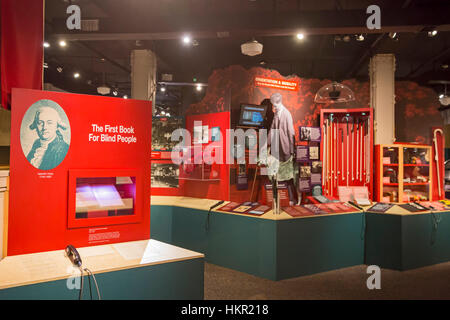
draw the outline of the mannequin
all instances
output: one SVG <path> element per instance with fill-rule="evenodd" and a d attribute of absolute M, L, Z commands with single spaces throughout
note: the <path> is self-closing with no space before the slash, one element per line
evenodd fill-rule
<path fill-rule="evenodd" d="M 282 104 L 282 95 L 279 93 L 275 93 L 271 96 L 270 100 L 273 106 L 274 117 L 270 128 L 268 145 L 271 146 L 270 154 L 280 161 L 277 177 L 277 181 L 287 181 L 290 198 L 296 205 L 299 200 L 294 181 L 294 165 L 295 143 L 295 133 L 292 116 L 288 109 Z M 276 145 L 270 145 L 273 141 Z"/>

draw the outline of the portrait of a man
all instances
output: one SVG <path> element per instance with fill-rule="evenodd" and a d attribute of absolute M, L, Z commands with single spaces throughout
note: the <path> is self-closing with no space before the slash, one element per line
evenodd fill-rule
<path fill-rule="evenodd" d="M 42 170 L 50 170 L 58 166 L 64 159 L 69 149 L 70 135 L 67 135 L 66 131 L 70 131 L 70 127 L 68 121 L 64 121 L 61 116 L 65 112 L 55 102 L 48 100 L 41 100 L 31 106 L 25 115 L 22 122 L 21 135 L 21 141 L 23 150 L 26 157 L 30 164 L 36 168 Z M 64 136 L 66 136 L 69 141 L 66 142 Z"/>

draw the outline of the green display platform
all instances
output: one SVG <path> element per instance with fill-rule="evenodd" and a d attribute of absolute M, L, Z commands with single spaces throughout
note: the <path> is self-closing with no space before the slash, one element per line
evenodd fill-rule
<path fill-rule="evenodd" d="M 146 266 L 115 271 L 96 274 L 96 278 L 99 285 L 102 299 L 129 299 L 133 300 L 150 299 L 161 300 L 159 299 L 192 300 L 204 299 L 204 262 L 203 257 L 189 260 Z M 15 287 L 0 290 L 0 300 L 33 299 L 33 300 L 56 299 L 60 300 L 73 299 L 78 299 L 79 295 L 79 290 L 75 289 L 70 291 L 67 287 L 67 280 L 60 280 Z M 88 283 L 87 277 L 85 277 L 83 295 L 83 300 L 90 299 Z M 92 282 L 92 288 L 93 300 L 97 299 L 96 290 Z"/>
<path fill-rule="evenodd" d="M 372 213 L 366 212 L 366 219 L 367 226 L 366 235 L 365 262 L 368 265 L 376 265 L 383 268 L 387 268 L 399 270 L 406 270 L 435 264 L 450 261 L 450 212 L 414 214 L 415 215 L 401 215 Z"/>
<path fill-rule="evenodd" d="M 208 211 L 167 205 L 152 205 L 151 226 L 152 238 L 161 241 L 199 252 L 204 253 L 206 261 L 225 267 L 273 280 L 279 280 L 322 272 L 357 265 L 364 264 L 364 217 L 363 213 L 343 214 L 284 220 L 272 220 L 215 212 L 210 213 L 209 228 L 206 229 Z"/>

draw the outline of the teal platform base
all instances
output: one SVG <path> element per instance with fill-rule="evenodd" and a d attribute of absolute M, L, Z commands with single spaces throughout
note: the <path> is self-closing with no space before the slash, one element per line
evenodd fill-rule
<path fill-rule="evenodd" d="M 386 214 L 366 213 L 367 230 L 366 235 L 365 263 L 368 265 L 376 265 L 380 267 L 399 270 L 407 270 L 435 264 L 450 261 L 450 212 L 432 213 L 409 215 L 400 215 Z"/>
<path fill-rule="evenodd" d="M 364 215 L 360 213 L 274 221 L 272 220 L 216 212 L 212 212 L 209 219 L 209 228 L 207 228 L 208 211 L 172 206 L 152 205 L 151 210 L 151 222 L 152 238 L 158 240 L 205 254 L 205 260 L 211 263 L 271 280 L 279 280 L 317 273 L 351 266 L 363 264 L 364 260 Z"/>
<path fill-rule="evenodd" d="M 160 300 L 164 299 L 185 300 L 200 300 L 204 298 L 204 262 L 203 258 L 197 258 L 195 259 L 140 267 L 96 274 L 96 278 L 99 285 L 101 297 L 106 300 L 116 299 L 139 300 L 149 299 Z M 75 300 L 79 298 L 79 289 L 69 290 L 66 285 L 67 280 L 52 281 L 4 289 L 0 291 L 0 300 L 14 300 L 21 299 L 46 300 L 50 299 L 65 300 Z M 84 300 L 90 299 L 87 277 L 85 277 L 83 295 Z M 97 300 L 97 295 L 94 285 L 92 288 L 93 299 Z"/>

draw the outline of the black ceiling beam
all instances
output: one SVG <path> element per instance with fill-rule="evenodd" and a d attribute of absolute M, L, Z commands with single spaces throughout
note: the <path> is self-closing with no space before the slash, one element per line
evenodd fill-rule
<path fill-rule="evenodd" d="M 363 10 L 346 10 L 295 12 L 279 12 L 275 15 L 264 12 L 258 13 L 234 14 L 161 16 L 154 12 L 147 15 L 141 15 L 138 11 L 134 17 L 119 16 L 99 20 L 102 33 L 86 32 L 76 32 L 67 30 L 64 19 L 54 19 L 55 29 L 54 38 L 64 38 L 68 40 L 151 40 L 178 39 L 188 31 L 196 39 L 207 38 L 218 38 L 217 32 L 228 31 L 231 36 L 247 37 L 252 36 L 284 36 L 295 35 L 300 28 L 309 34 L 340 34 L 404 32 L 420 32 L 424 26 L 438 26 L 438 31 L 450 31 L 450 26 L 447 13 L 450 9 L 450 5 L 430 6 L 425 7 L 412 7 L 396 10 L 388 9 L 381 11 L 381 29 L 370 30 L 366 28 L 366 21 L 369 15 Z M 174 21 L 168 25 L 167 21 Z"/>
<path fill-rule="evenodd" d="M 437 61 L 442 58 L 443 58 L 448 54 L 450 54 L 450 47 L 448 47 L 436 55 L 432 57 L 418 66 L 412 70 L 411 71 L 406 77 L 407 78 L 413 77 L 419 71 L 424 67 L 429 64 L 431 64 Z"/>
<path fill-rule="evenodd" d="M 129 74 L 131 73 L 131 70 L 105 55 L 105 54 L 96 49 L 89 44 L 84 41 L 77 41 L 78 44 L 87 49 L 95 54 L 99 57 L 104 59 L 114 66 Z"/>

